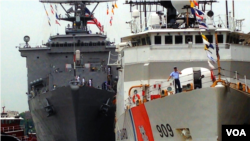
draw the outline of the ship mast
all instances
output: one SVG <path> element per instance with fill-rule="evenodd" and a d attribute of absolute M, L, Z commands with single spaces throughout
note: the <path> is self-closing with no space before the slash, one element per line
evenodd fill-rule
<path fill-rule="evenodd" d="M 103 0 L 90 1 L 92 0 L 87 1 L 73 0 L 38 0 L 43 3 L 47 3 L 60 4 L 66 14 L 66 17 L 59 17 L 59 20 L 62 20 L 72 22 L 72 28 L 68 27 L 67 29 L 66 27 L 66 34 L 80 34 L 78 33 L 84 34 L 82 33 L 88 34 L 87 23 L 88 21 L 92 21 L 97 25 L 99 25 L 95 19 L 94 21 L 94 17 L 93 14 L 96 8 L 99 4 L 101 2 L 105 2 L 105 0 L 102 1 Z M 89 3 L 96 3 L 96 4 L 93 10 L 91 11 L 90 12 L 86 6 Z M 67 10 L 65 8 L 63 5 L 64 4 L 69 4 L 73 6 Z M 103 28 L 100 26 L 98 26 L 98 27 L 102 33 L 103 32 Z M 73 13 L 73 16 L 70 15 L 70 13 Z M 110 0 L 108 1 L 112 1 L 114 0 Z M 74 6 L 74 11 L 73 9 Z M 106 0 L 107 1 L 109 0 Z"/>
<path fill-rule="evenodd" d="M 221 72 L 220 59 L 219 51 L 218 42 L 217 32 L 215 33 L 216 47 L 216 52 L 218 67 L 218 73 L 219 79 L 217 80 L 221 81 Z"/>

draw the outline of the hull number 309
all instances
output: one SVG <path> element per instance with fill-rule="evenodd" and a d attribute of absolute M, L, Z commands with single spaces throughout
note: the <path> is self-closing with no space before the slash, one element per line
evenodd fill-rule
<path fill-rule="evenodd" d="M 164 138 L 163 137 L 165 136 L 166 137 L 174 137 L 174 133 L 170 125 L 168 124 L 165 125 L 163 124 L 159 125 L 156 125 L 156 129 L 158 130 L 160 137 Z"/>

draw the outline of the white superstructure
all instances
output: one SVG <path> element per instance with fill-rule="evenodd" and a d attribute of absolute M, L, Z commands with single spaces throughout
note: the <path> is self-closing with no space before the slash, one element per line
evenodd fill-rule
<path fill-rule="evenodd" d="M 250 91 L 249 87 L 250 83 L 249 77 L 250 59 L 248 56 L 250 53 L 250 46 L 239 43 L 239 38 L 236 34 L 234 25 L 226 27 L 220 16 L 207 16 L 204 18 L 210 30 L 200 29 L 195 23 L 187 27 L 186 23 L 188 17 L 177 18 L 175 23 L 179 23 L 177 28 L 169 27 L 166 19 L 167 15 L 156 14 L 154 13 L 151 17 L 149 25 L 141 32 L 126 36 L 121 39 L 122 43 L 116 46 L 119 53 L 119 59 L 113 64 L 109 62 L 109 65 L 118 65 L 119 79 L 117 87 L 117 110 L 116 114 L 117 122 L 116 126 L 117 140 L 141 140 L 137 131 L 141 131 L 143 140 L 152 140 L 147 137 L 142 132 L 147 132 L 152 130 L 152 138 L 155 140 L 166 140 L 163 138 L 158 138 L 157 126 L 158 122 L 167 121 L 172 124 L 175 129 L 172 133 L 178 136 L 169 140 L 180 140 L 193 138 L 195 140 L 217 140 L 221 131 L 216 127 L 223 122 L 217 120 L 221 119 L 217 114 L 221 111 L 216 108 L 220 104 L 215 102 L 215 106 L 210 107 L 209 103 L 201 105 L 206 99 L 211 102 L 228 101 L 218 95 L 226 93 L 225 89 L 230 86 L 230 89 L 238 89 L 237 94 L 244 95 L 240 99 L 248 98 L 247 105 L 250 105 L 249 96 Z M 180 81 L 182 89 L 182 93 L 176 95 L 174 80 L 166 81 L 172 71 L 174 66 L 178 66 L 178 70 L 182 72 L 180 76 Z M 139 124 L 146 126 L 146 122 L 142 122 L 138 123 L 136 111 L 143 117 L 142 107 L 145 107 L 148 118 L 150 127 L 146 129 Z M 209 119 L 206 123 L 207 129 L 199 125 L 188 125 L 195 122 L 196 117 L 192 119 L 192 116 L 199 116 L 201 119 L 208 115 Z M 204 106 L 204 111 L 200 109 L 195 112 L 192 105 L 195 100 L 190 100 L 185 104 L 186 97 L 191 97 L 198 100 L 196 106 Z M 214 46 L 214 50 L 208 47 L 209 51 L 204 51 L 204 43 L 201 34 L 206 36 L 208 42 Z M 220 65 L 218 69 L 216 50 L 216 40 L 219 46 Z M 180 9 L 180 3 L 171 4 L 177 9 Z M 187 121 L 175 116 L 186 116 Z M 236 92 L 228 94 L 235 98 Z M 189 12 L 189 19 L 195 18 Z M 232 102 L 240 104 L 238 100 Z M 237 110 L 246 110 L 244 107 Z M 183 103 L 177 104 L 172 101 L 179 102 Z M 231 117 L 227 119 L 223 117 L 225 121 L 229 120 Z M 233 86 L 228 82 L 235 83 Z M 215 131 L 211 134 L 210 129 Z M 207 110 L 211 110 L 211 115 Z M 202 122 L 197 122 L 197 124 L 202 124 Z M 209 122 L 214 122 L 209 126 Z M 211 57 L 215 60 L 210 59 L 207 57 Z M 219 75 L 224 81 L 220 80 Z M 214 81 L 215 78 L 220 81 Z M 185 15 L 182 10 L 181 14 Z M 216 21 L 216 17 L 220 20 Z"/>

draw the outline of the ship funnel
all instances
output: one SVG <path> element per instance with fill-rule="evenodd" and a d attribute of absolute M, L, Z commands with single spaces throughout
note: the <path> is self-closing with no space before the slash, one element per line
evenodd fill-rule
<path fill-rule="evenodd" d="M 171 0 L 171 2 L 173 6 L 176 10 L 177 11 L 179 12 L 177 13 L 186 13 L 187 11 L 187 10 L 185 7 L 183 10 L 183 7 L 187 5 L 190 6 L 190 0 Z M 191 13 L 191 11 L 189 8 L 189 13 Z M 197 4 L 199 0 L 196 0 Z"/>

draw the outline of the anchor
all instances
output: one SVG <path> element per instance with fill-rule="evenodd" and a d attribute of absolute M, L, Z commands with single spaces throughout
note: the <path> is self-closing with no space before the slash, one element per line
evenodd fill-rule
<path fill-rule="evenodd" d="M 47 117 L 49 117 L 55 114 L 55 112 L 53 108 L 53 105 L 50 105 L 50 104 L 47 98 L 45 98 L 47 104 L 48 105 L 44 107 L 45 111 L 48 113 Z"/>

